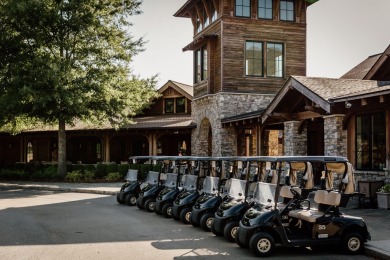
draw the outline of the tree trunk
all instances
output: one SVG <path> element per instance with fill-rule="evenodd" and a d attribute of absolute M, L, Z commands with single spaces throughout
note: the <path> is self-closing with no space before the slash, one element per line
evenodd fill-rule
<path fill-rule="evenodd" d="M 65 177 L 66 173 L 66 138 L 65 121 L 61 119 L 59 121 L 58 141 L 58 168 L 57 172 L 60 177 Z"/>

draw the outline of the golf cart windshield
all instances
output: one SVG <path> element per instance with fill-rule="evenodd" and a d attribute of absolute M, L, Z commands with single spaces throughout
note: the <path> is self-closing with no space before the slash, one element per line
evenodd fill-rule
<path fill-rule="evenodd" d="M 145 182 L 148 184 L 158 184 L 159 172 L 153 171 L 149 171 Z"/>
<path fill-rule="evenodd" d="M 198 176 L 192 175 L 184 175 L 184 179 L 183 188 L 187 190 L 194 190 L 196 189 L 197 177 Z"/>
<path fill-rule="evenodd" d="M 228 179 L 225 185 L 225 189 L 227 193 L 226 195 L 227 195 L 234 198 L 238 198 L 244 195 L 245 193 L 246 182 L 245 180 L 233 179 Z"/>
<path fill-rule="evenodd" d="M 255 189 L 254 196 L 254 201 L 259 204 L 266 205 L 270 205 L 274 203 L 275 199 L 276 184 L 266 183 L 262 182 L 258 182 Z"/>
<path fill-rule="evenodd" d="M 206 176 L 206 177 L 203 184 L 203 192 L 208 193 L 218 193 L 218 186 L 219 178 L 217 177 Z"/>
<path fill-rule="evenodd" d="M 164 186 L 169 187 L 176 187 L 176 183 L 178 174 L 174 173 L 167 173 L 167 177 L 165 182 L 164 185 Z"/>
<path fill-rule="evenodd" d="M 137 181 L 138 170 L 133 169 L 129 169 L 125 178 L 127 181 L 132 182 Z"/>

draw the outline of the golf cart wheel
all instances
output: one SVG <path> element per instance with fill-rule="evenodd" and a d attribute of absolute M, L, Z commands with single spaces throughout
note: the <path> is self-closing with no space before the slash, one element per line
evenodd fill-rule
<path fill-rule="evenodd" d="M 137 203 L 137 197 L 133 194 L 128 194 L 125 199 L 125 203 L 129 206 L 135 206 Z"/>
<path fill-rule="evenodd" d="M 171 203 L 167 203 L 169 204 L 164 205 L 162 209 L 162 213 L 164 217 L 169 218 L 173 217 L 172 216 L 172 212 L 173 206 Z"/>
<path fill-rule="evenodd" d="M 117 196 L 117 201 L 119 204 L 123 204 L 124 203 L 121 199 L 120 197 L 120 193 L 118 193 Z"/>
<path fill-rule="evenodd" d="M 239 226 L 238 222 L 234 221 L 228 223 L 227 224 L 224 229 L 224 235 L 226 239 L 230 242 L 235 242 L 235 238 L 237 234 L 238 228 L 239 230 Z"/>
<path fill-rule="evenodd" d="M 212 213 L 207 213 L 203 215 L 200 220 L 200 225 L 202 229 L 208 232 L 211 231 L 211 228 L 213 224 L 214 216 L 216 214 Z"/>
<path fill-rule="evenodd" d="M 144 209 L 144 207 L 141 202 L 141 198 L 138 198 L 136 204 L 139 209 Z"/>
<path fill-rule="evenodd" d="M 149 212 L 154 212 L 155 206 L 155 199 L 148 199 L 145 203 L 145 209 Z"/>
<path fill-rule="evenodd" d="M 263 256 L 267 256 L 271 255 L 275 248 L 275 242 L 272 236 L 264 232 L 262 232 L 254 234 L 250 240 L 249 245 L 251 250 L 255 255 L 263 257 Z"/>
<path fill-rule="evenodd" d="M 239 234 L 240 230 L 238 229 L 237 228 L 236 237 L 235 235 L 235 240 L 236 244 L 240 246 L 242 248 L 246 248 L 249 246 L 243 243 L 239 240 Z"/>
<path fill-rule="evenodd" d="M 211 231 L 214 235 L 219 236 L 223 236 L 223 231 L 222 233 L 216 230 L 214 224 L 211 226 Z"/>
<path fill-rule="evenodd" d="M 364 245 L 364 242 L 362 237 L 359 233 L 355 232 L 351 232 L 347 233 L 343 236 L 341 245 L 342 247 L 343 252 L 344 252 L 348 254 L 356 254 L 360 253 L 363 249 Z"/>
<path fill-rule="evenodd" d="M 180 219 L 182 222 L 182 223 L 186 224 L 190 224 L 191 214 L 191 210 L 190 208 L 187 208 L 183 209 L 180 213 Z"/>

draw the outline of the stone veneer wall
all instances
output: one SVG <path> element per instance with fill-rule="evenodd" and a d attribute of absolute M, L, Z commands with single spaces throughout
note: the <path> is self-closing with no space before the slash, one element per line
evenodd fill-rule
<path fill-rule="evenodd" d="M 333 156 L 342 156 L 347 157 L 347 148 L 346 150 L 347 143 L 347 130 L 343 130 L 343 123 L 344 115 L 333 115 L 329 116 L 324 116 L 324 155 Z"/>
<path fill-rule="evenodd" d="M 303 129 L 302 133 L 300 135 L 299 132 L 299 127 L 301 123 L 300 121 L 288 121 L 284 122 L 284 155 L 289 156 L 296 156 L 301 155 L 303 156 L 307 154 L 307 128 Z"/>
<path fill-rule="evenodd" d="M 192 105 L 192 115 L 193 121 L 197 124 L 197 128 L 192 131 L 192 149 L 191 154 L 200 156 L 207 155 L 207 147 L 205 147 L 205 142 L 207 142 L 207 137 L 208 129 L 204 129 L 210 125 L 212 130 L 212 156 L 233 156 L 237 155 L 237 134 L 234 127 L 226 128 L 222 128 L 221 119 L 223 118 L 251 112 L 266 108 L 274 97 L 274 95 L 244 94 L 225 93 L 218 93 L 193 100 Z M 208 119 L 209 125 L 205 123 L 205 119 Z"/>

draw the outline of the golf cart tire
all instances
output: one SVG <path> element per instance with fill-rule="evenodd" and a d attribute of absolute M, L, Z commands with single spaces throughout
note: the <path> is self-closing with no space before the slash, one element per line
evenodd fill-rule
<path fill-rule="evenodd" d="M 219 232 L 216 230 L 215 231 L 214 225 L 215 224 L 211 225 L 211 231 L 214 235 L 219 236 L 223 236 L 223 233 Z"/>
<path fill-rule="evenodd" d="M 242 248 L 248 248 L 248 245 L 244 244 L 240 242 L 238 234 L 239 230 L 238 229 L 236 236 L 235 235 L 235 240 L 236 244 L 240 246 Z"/>
<path fill-rule="evenodd" d="M 137 203 L 137 197 L 133 194 L 129 194 L 125 197 L 125 201 L 126 205 L 131 206 L 135 206 Z"/>
<path fill-rule="evenodd" d="M 270 234 L 264 232 L 260 232 L 255 234 L 251 237 L 249 244 L 250 250 L 257 256 L 263 257 L 268 256 L 272 254 L 275 248 L 275 242 L 273 238 Z"/>
<path fill-rule="evenodd" d="M 211 231 L 211 227 L 213 224 L 212 222 L 214 218 L 215 213 L 206 213 L 201 217 L 200 222 L 200 227 L 207 232 L 209 232 Z"/>
<path fill-rule="evenodd" d="M 173 205 L 170 203 L 167 204 L 162 207 L 162 215 L 167 218 L 171 218 L 172 216 L 172 211 Z"/>
<path fill-rule="evenodd" d="M 136 204 L 138 208 L 142 210 L 143 208 L 144 210 L 144 207 L 141 202 L 141 200 L 142 199 L 138 198 Z"/>
<path fill-rule="evenodd" d="M 227 223 L 224 228 L 224 234 L 223 234 L 226 239 L 230 242 L 235 242 L 235 237 L 237 236 L 237 232 L 239 227 L 239 223 L 235 221 L 230 221 L 232 222 Z"/>
<path fill-rule="evenodd" d="M 150 212 L 154 212 L 155 206 L 155 199 L 148 199 L 145 203 L 145 207 L 146 211 Z"/>
<path fill-rule="evenodd" d="M 119 193 L 118 193 L 116 198 L 118 203 L 120 204 L 124 204 L 125 203 L 121 200 L 120 195 Z"/>
<path fill-rule="evenodd" d="M 342 251 L 347 254 L 352 255 L 361 253 L 363 251 L 364 243 L 363 237 L 358 233 L 356 232 L 349 232 L 345 234 L 344 233 L 341 243 Z"/>
<path fill-rule="evenodd" d="M 192 223 L 190 221 L 191 217 L 190 213 L 191 215 L 191 209 L 189 208 L 184 208 L 180 213 L 180 219 L 183 224 L 188 224 Z"/>

